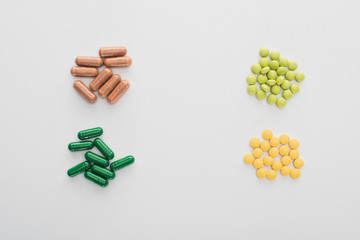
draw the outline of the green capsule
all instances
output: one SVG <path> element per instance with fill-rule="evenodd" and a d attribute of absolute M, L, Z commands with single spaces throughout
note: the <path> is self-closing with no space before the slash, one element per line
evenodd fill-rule
<path fill-rule="evenodd" d="M 111 170 L 116 171 L 133 163 L 134 161 L 134 157 L 130 155 L 126 157 L 116 161 L 112 163 L 111 162 L 110 168 Z"/>
<path fill-rule="evenodd" d="M 92 149 L 94 145 L 92 141 L 81 141 L 77 142 L 73 142 L 68 145 L 68 149 L 73 152 L 75 151 L 88 150 Z"/>
<path fill-rule="evenodd" d="M 73 177 L 87 170 L 91 167 L 91 164 L 87 161 L 85 161 L 81 163 L 68 170 L 67 174 L 69 175 L 67 176 Z"/>
<path fill-rule="evenodd" d="M 78 134 L 78 138 L 81 140 L 83 140 L 99 136 L 103 134 L 103 129 L 99 127 L 96 128 L 88 129 L 80 131 Z"/>
<path fill-rule="evenodd" d="M 115 178 L 115 173 L 112 171 L 106 168 L 101 167 L 96 165 L 93 165 L 91 168 L 92 172 L 107 179 L 111 180 Z"/>
<path fill-rule="evenodd" d="M 86 171 L 84 174 L 85 178 L 86 178 L 95 183 L 103 187 L 106 187 L 108 184 L 108 180 L 103 178 L 104 177 L 99 176 L 96 174 L 90 171 Z"/>
<path fill-rule="evenodd" d="M 101 156 L 98 155 L 92 152 L 86 152 L 85 155 L 85 159 L 100 166 L 105 167 L 109 166 L 109 161 Z"/>
<path fill-rule="evenodd" d="M 105 157 L 106 159 L 110 160 L 114 158 L 114 154 L 113 152 L 101 139 L 97 138 L 94 140 L 94 144 L 98 149 Z"/>

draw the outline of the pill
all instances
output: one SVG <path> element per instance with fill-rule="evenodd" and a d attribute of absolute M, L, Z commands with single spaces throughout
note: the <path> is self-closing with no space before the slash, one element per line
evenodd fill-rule
<path fill-rule="evenodd" d="M 274 86 L 276 84 L 276 80 L 269 80 L 265 82 L 267 83 L 266 84 L 270 86 Z"/>
<path fill-rule="evenodd" d="M 266 177 L 267 171 L 263 168 L 259 168 L 256 173 L 259 178 L 265 178 Z"/>
<path fill-rule="evenodd" d="M 267 129 L 263 131 L 262 135 L 264 139 L 270 140 L 273 136 L 273 132 L 271 130 Z"/>
<path fill-rule="evenodd" d="M 98 69 L 93 67 L 85 67 L 75 66 L 71 68 L 71 73 L 73 76 L 86 77 L 93 77 L 98 75 Z"/>
<path fill-rule="evenodd" d="M 289 80 L 284 80 L 282 84 L 281 85 L 280 84 L 281 88 L 285 89 L 289 89 L 291 85 L 291 84 Z"/>
<path fill-rule="evenodd" d="M 284 67 L 279 67 L 276 72 L 278 72 L 276 73 L 280 76 L 282 76 L 286 74 L 286 68 Z"/>
<path fill-rule="evenodd" d="M 289 156 L 283 156 L 281 159 L 281 163 L 286 166 L 289 165 L 290 165 L 290 164 L 292 160 Z"/>
<path fill-rule="evenodd" d="M 104 155 L 106 159 L 110 160 L 114 158 L 114 154 L 113 152 L 101 139 L 97 138 L 94 140 L 94 144 L 100 152 Z"/>
<path fill-rule="evenodd" d="M 269 180 L 274 180 L 277 176 L 277 175 L 276 171 L 272 170 L 268 170 L 266 175 Z"/>
<path fill-rule="evenodd" d="M 265 67 L 269 66 L 269 59 L 267 58 L 261 58 L 259 61 L 259 63 L 261 67 Z"/>
<path fill-rule="evenodd" d="M 292 71 L 287 71 L 285 75 L 286 79 L 289 80 L 294 80 L 295 78 L 295 73 Z"/>
<path fill-rule="evenodd" d="M 264 164 L 264 165 L 269 166 L 271 166 L 272 165 L 274 161 L 272 157 L 270 156 L 265 156 L 263 160 Z"/>
<path fill-rule="evenodd" d="M 273 80 L 275 80 L 277 77 L 277 72 L 273 70 L 270 70 L 267 74 L 268 79 Z"/>
<path fill-rule="evenodd" d="M 75 151 L 88 150 L 92 149 L 94 145 L 92 141 L 81 141 L 77 142 L 72 142 L 68 145 L 68 149 L 73 152 Z"/>
<path fill-rule="evenodd" d="M 122 95 L 126 92 L 130 85 L 128 81 L 126 80 L 122 80 L 114 89 L 108 96 L 108 98 L 107 98 L 109 103 L 112 104 L 116 103 Z"/>
<path fill-rule="evenodd" d="M 276 83 L 277 85 L 281 85 L 285 80 L 284 76 L 279 76 L 278 78 L 277 76 Z"/>
<path fill-rule="evenodd" d="M 276 95 L 272 94 L 269 94 L 267 98 L 267 102 L 270 104 L 275 104 L 277 100 L 277 99 Z"/>
<path fill-rule="evenodd" d="M 255 137 L 251 139 L 250 142 L 251 147 L 256 148 L 258 148 L 259 147 L 261 143 L 259 139 Z"/>
<path fill-rule="evenodd" d="M 132 63 L 132 59 L 128 56 L 123 56 L 125 57 L 120 57 L 106 58 L 104 62 L 105 66 L 110 67 L 127 67 L 131 65 Z"/>
<path fill-rule="evenodd" d="M 277 51 L 272 51 L 270 54 L 270 59 L 273 60 L 278 60 L 280 57 L 280 53 Z"/>
<path fill-rule="evenodd" d="M 267 82 L 268 79 L 266 75 L 262 74 L 259 74 L 257 78 L 257 80 L 259 84 L 263 84 Z"/>
<path fill-rule="evenodd" d="M 296 168 L 300 168 L 303 167 L 304 163 L 304 161 L 303 160 L 298 158 L 298 159 L 295 160 L 294 163 L 293 163 Z"/>
<path fill-rule="evenodd" d="M 259 52 L 261 57 L 267 57 L 269 54 L 269 49 L 267 48 L 261 48 Z"/>
<path fill-rule="evenodd" d="M 277 85 L 273 85 L 275 86 L 272 86 L 271 91 L 274 95 L 276 95 L 280 94 L 281 90 L 281 87 Z"/>
<path fill-rule="evenodd" d="M 247 83 L 250 84 L 255 84 L 257 80 L 257 77 L 255 75 L 251 74 L 249 75 L 248 75 L 247 79 Z"/>
<path fill-rule="evenodd" d="M 99 127 L 95 127 L 97 128 L 93 128 L 84 130 L 78 132 L 78 138 L 81 140 L 83 140 L 99 136 L 103 134 L 103 129 Z"/>
<path fill-rule="evenodd" d="M 96 91 L 112 76 L 112 70 L 109 68 L 105 68 L 90 84 L 89 86 L 91 90 Z"/>
<path fill-rule="evenodd" d="M 121 78 L 118 74 L 114 74 L 99 90 L 99 96 L 104 98 L 108 96 L 111 91 L 116 87 L 121 80 Z"/>
<path fill-rule="evenodd" d="M 111 162 L 110 168 L 111 170 L 116 171 L 129 165 L 135 162 L 133 161 L 135 160 L 133 156 L 129 155 L 129 156 L 123 158 L 119 160 L 115 161 L 112 164 Z"/>
<path fill-rule="evenodd" d="M 254 159 L 253 155 L 251 154 L 246 154 L 244 157 L 244 162 L 248 164 L 249 164 L 253 163 Z"/>
<path fill-rule="evenodd" d="M 253 64 L 251 67 L 251 71 L 255 74 L 256 74 L 260 73 L 261 69 L 262 69 L 260 65 L 261 64 Z"/>
<path fill-rule="evenodd" d="M 288 176 L 290 174 L 291 170 L 292 169 L 288 166 L 283 166 L 280 171 L 283 176 Z"/>
<path fill-rule="evenodd" d="M 260 73 L 262 74 L 266 74 L 270 71 L 270 67 L 265 67 L 261 69 Z"/>
<path fill-rule="evenodd" d="M 272 147 L 271 149 L 270 147 L 269 154 L 270 156 L 274 158 L 278 156 L 279 154 L 279 149 L 274 147 Z"/>
<path fill-rule="evenodd" d="M 300 86 L 297 84 L 295 83 L 291 85 L 290 89 L 292 92 L 294 94 L 298 93 L 300 89 Z"/>
<path fill-rule="evenodd" d="M 298 82 L 300 82 L 304 81 L 305 77 L 304 73 L 300 72 L 299 72 L 297 73 L 296 73 L 295 77 Z"/>
<path fill-rule="evenodd" d="M 301 174 L 300 170 L 296 168 L 292 169 L 290 173 L 291 177 L 293 177 L 295 179 L 299 178 Z"/>
<path fill-rule="evenodd" d="M 253 166 L 256 168 L 262 168 L 263 166 L 263 160 L 261 159 L 255 159 L 253 163 Z"/>
<path fill-rule="evenodd" d="M 112 57 L 125 56 L 127 52 L 127 50 L 126 48 L 122 46 L 117 46 L 119 47 L 104 47 L 99 49 L 99 54 L 100 56 L 105 58 L 106 57 Z"/>
<path fill-rule="evenodd" d="M 75 81 L 73 86 L 76 91 L 89 102 L 92 103 L 94 103 L 97 99 L 96 95 L 83 83 L 81 81 L 77 80 L 78 81 Z"/>
<path fill-rule="evenodd" d="M 91 167 L 91 164 L 87 161 L 85 161 L 71 168 L 67 171 L 68 176 L 73 177 L 87 170 Z"/>
<path fill-rule="evenodd" d="M 284 90 L 283 92 L 283 96 L 286 100 L 290 100 L 288 99 L 292 98 L 293 95 L 291 90 L 287 89 L 288 90 Z"/>
<path fill-rule="evenodd" d="M 255 158 L 259 158 L 263 155 L 263 151 L 259 148 L 255 148 L 253 151 L 253 155 Z"/>
<path fill-rule="evenodd" d="M 298 158 L 299 156 L 299 151 L 295 149 L 296 150 L 291 150 L 289 153 L 290 158 L 294 160 Z"/>
<path fill-rule="evenodd" d="M 86 152 L 85 155 L 85 159 L 91 162 L 100 166 L 105 167 L 109 166 L 109 161 L 103 157 L 99 155 L 92 152 Z"/>
<path fill-rule="evenodd" d="M 106 187 L 108 184 L 108 180 L 90 171 L 88 171 L 84 173 L 85 178 L 86 178 L 91 181 L 101 186 L 102 187 Z"/>
<path fill-rule="evenodd" d="M 298 148 L 300 144 L 298 140 L 296 139 L 291 139 L 289 143 L 289 146 L 293 149 L 294 149 Z"/>
<path fill-rule="evenodd" d="M 265 92 L 270 92 L 270 87 L 266 84 L 261 84 L 261 89 Z"/>
<path fill-rule="evenodd" d="M 257 89 L 258 90 L 256 85 L 249 85 L 247 89 L 247 92 L 251 95 L 255 95 L 257 93 Z"/>
<path fill-rule="evenodd" d="M 286 145 L 284 144 L 288 144 L 290 140 L 289 136 L 284 134 L 285 135 L 281 135 L 279 139 L 281 144 Z"/>
<path fill-rule="evenodd" d="M 256 96 L 258 100 L 263 100 L 266 96 L 266 92 L 263 90 L 261 89 L 257 91 Z"/>
<path fill-rule="evenodd" d="M 114 179 L 116 175 L 115 174 L 114 172 L 106 168 L 101 167 L 96 165 L 94 165 L 91 167 L 91 171 L 96 174 L 100 176 L 110 180 Z"/>
<path fill-rule="evenodd" d="M 272 165 L 272 169 L 276 171 L 279 171 L 283 166 L 281 162 L 279 161 L 274 161 Z"/>
<path fill-rule="evenodd" d="M 261 150 L 264 151 L 268 151 L 270 148 L 271 147 L 269 142 L 267 141 L 263 141 L 260 145 Z"/>
<path fill-rule="evenodd" d="M 297 68 L 297 62 L 293 61 L 289 61 L 288 64 L 288 66 L 289 70 L 293 71 L 294 70 Z"/>
<path fill-rule="evenodd" d="M 98 57 L 82 56 L 78 56 L 75 61 L 77 65 L 81 66 L 96 67 L 101 67 L 103 65 L 103 61 L 102 58 Z"/>
<path fill-rule="evenodd" d="M 284 156 L 288 155 L 288 154 L 290 150 L 288 146 L 281 146 L 279 149 L 279 151 L 280 155 Z"/>
<path fill-rule="evenodd" d="M 270 140 L 270 145 L 273 147 L 277 147 L 280 143 L 279 138 L 275 137 L 272 137 Z"/>
<path fill-rule="evenodd" d="M 289 66 L 288 65 L 288 59 L 283 57 L 282 56 L 279 60 L 279 62 L 280 66 L 285 67 Z"/>
<path fill-rule="evenodd" d="M 281 97 L 277 99 L 276 105 L 280 108 L 284 107 L 285 105 L 286 107 L 286 99 L 282 97 Z"/>
<path fill-rule="evenodd" d="M 270 69 L 275 70 L 279 68 L 279 62 L 274 60 L 270 62 L 269 65 Z"/>

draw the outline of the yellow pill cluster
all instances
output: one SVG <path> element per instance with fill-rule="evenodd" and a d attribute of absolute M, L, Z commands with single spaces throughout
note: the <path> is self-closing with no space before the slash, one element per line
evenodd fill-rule
<path fill-rule="evenodd" d="M 304 161 L 300 158 L 299 159 L 300 154 L 298 150 L 300 144 L 297 139 L 292 139 L 287 135 L 282 135 L 278 138 L 273 136 L 273 131 L 267 129 L 262 132 L 263 141 L 255 137 L 250 140 L 250 145 L 253 149 L 252 154 L 246 154 L 244 157 L 244 162 L 247 164 L 252 164 L 257 170 L 256 174 L 260 178 L 264 178 L 266 177 L 271 180 L 276 179 L 278 170 L 284 176 L 290 176 L 295 179 L 299 178 L 301 174 L 300 169 L 304 165 Z M 265 167 L 272 168 L 266 171 Z M 274 160 L 279 156 L 280 160 Z M 294 168 L 289 167 L 293 163 Z"/>

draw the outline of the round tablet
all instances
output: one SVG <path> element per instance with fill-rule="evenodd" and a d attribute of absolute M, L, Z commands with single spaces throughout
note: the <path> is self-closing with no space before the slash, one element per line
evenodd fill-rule
<path fill-rule="evenodd" d="M 273 132 L 271 130 L 267 129 L 263 131 L 262 136 L 264 139 L 270 140 L 272 138 L 273 134 Z"/>
<path fill-rule="evenodd" d="M 266 92 L 270 92 L 270 87 L 266 84 L 261 84 L 261 89 Z"/>
<path fill-rule="evenodd" d="M 299 169 L 295 168 L 291 170 L 290 174 L 292 178 L 296 179 L 300 177 L 301 173 Z"/>
<path fill-rule="evenodd" d="M 277 74 L 280 76 L 282 76 L 286 74 L 286 68 L 284 67 L 279 67 L 277 70 Z"/>
<path fill-rule="evenodd" d="M 290 88 L 291 85 L 290 82 L 291 81 L 285 80 L 284 81 L 281 85 L 282 88 L 285 89 L 285 90 Z"/>
<path fill-rule="evenodd" d="M 297 62 L 293 61 L 289 61 L 288 66 L 289 70 L 293 71 L 294 70 L 297 68 Z"/>
<path fill-rule="evenodd" d="M 256 85 L 249 85 L 247 89 L 247 92 L 251 95 L 255 95 L 257 93 L 257 89 L 258 90 Z"/>
<path fill-rule="evenodd" d="M 277 85 L 275 85 L 271 87 L 271 92 L 275 95 L 276 95 L 280 94 L 281 90 L 281 87 Z"/>
<path fill-rule="evenodd" d="M 260 139 L 259 139 L 255 137 L 251 139 L 250 142 L 251 147 L 256 148 L 258 148 L 259 147 L 261 143 Z"/>
<path fill-rule="evenodd" d="M 291 90 L 287 89 L 288 90 L 284 90 L 283 92 L 283 96 L 286 100 L 290 100 L 288 99 L 292 98 L 293 94 L 292 94 Z"/>
<path fill-rule="evenodd" d="M 259 52 L 261 57 L 267 57 L 268 56 L 270 51 L 269 50 L 268 48 L 261 48 Z"/>
<path fill-rule="evenodd" d="M 266 177 L 267 171 L 263 168 L 259 168 L 256 173 L 259 178 L 265 178 Z"/>
<path fill-rule="evenodd" d="M 268 79 L 266 75 L 262 74 L 259 74 L 257 78 L 257 80 L 259 84 L 263 84 L 267 82 Z"/>
<path fill-rule="evenodd" d="M 265 156 L 263 160 L 264 165 L 269 166 L 271 166 L 272 165 L 274 161 L 272 157 L 270 156 Z"/>
<path fill-rule="evenodd" d="M 270 71 L 270 67 L 265 67 L 261 70 L 261 74 L 265 74 L 269 72 Z"/>
<path fill-rule="evenodd" d="M 304 163 L 305 162 L 301 159 L 299 158 L 295 160 L 293 164 L 294 164 L 295 168 L 299 168 L 303 167 Z"/>
<path fill-rule="evenodd" d="M 289 66 L 288 65 L 288 59 L 283 57 L 282 56 L 279 60 L 279 62 L 280 66 L 285 67 Z"/>
<path fill-rule="evenodd" d="M 281 163 L 285 166 L 289 165 L 292 161 L 292 159 L 288 156 L 283 156 L 281 159 Z"/>
<path fill-rule="evenodd" d="M 269 63 L 270 69 L 275 70 L 279 68 L 279 62 L 274 60 L 273 60 Z"/>
<path fill-rule="evenodd" d="M 255 158 L 259 158 L 263 155 L 263 151 L 259 148 L 255 148 L 253 151 L 253 155 Z"/>
<path fill-rule="evenodd" d="M 281 85 L 285 80 L 286 79 L 282 76 L 278 76 L 280 77 L 277 77 L 276 82 L 277 85 Z"/>
<path fill-rule="evenodd" d="M 269 94 L 267 98 L 267 102 L 270 104 L 275 104 L 277 100 L 277 99 L 276 95 L 272 94 Z"/>
<path fill-rule="evenodd" d="M 295 149 L 296 150 L 291 150 L 289 153 L 290 158 L 294 160 L 298 158 L 299 156 L 299 151 Z"/>
<path fill-rule="evenodd" d="M 274 180 L 277 176 L 277 175 L 276 171 L 272 170 L 268 170 L 266 175 L 269 180 Z"/>
<path fill-rule="evenodd" d="M 276 84 L 276 80 L 269 80 L 265 83 L 269 86 L 272 86 Z"/>
<path fill-rule="evenodd" d="M 263 141 L 260 145 L 261 150 L 264 151 L 264 152 L 269 150 L 270 148 L 271 147 L 269 142 L 267 141 Z"/>
<path fill-rule="evenodd" d="M 265 67 L 269 66 L 269 62 L 270 62 L 268 58 L 261 58 L 259 61 L 259 63 L 261 67 Z"/>
<path fill-rule="evenodd" d="M 279 151 L 280 155 L 284 156 L 288 155 L 289 151 L 290 151 L 289 147 L 284 145 L 285 146 L 281 146 L 279 149 Z"/>
<path fill-rule="evenodd" d="M 255 74 L 256 74 L 260 73 L 261 69 L 261 66 L 258 64 L 253 64 L 251 67 L 251 71 Z"/>
<path fill-rule="evenodd" d="M 298 82 L 300 82 L 304 81 L 305 77 L 304 73 L 300 72 L 299 72 L 297 73 L 296 73 L 295 77 Z"/>
<path fill-rule="evenodd" d="M 253 163 L 253 166 L 256 168 L 262 168 L 263 166 L 263 160 L 261 159 L 255 159 Z"/>
<path fill-rule="evenodd" d="M 300 88 L 298 84 L 294 83 L 293 85 L 292 83 L 290 89 L 292 92 L 293 93 L 295 94 L 299 92 Z"/>
<path fill-rule="evenodd" d="M 257 99 L 261 100 L 265 99 L 266 95 L 266 92 L 262 90 L 258 90 L 256 94 Z"/>
<path fill-rule="evenodd" d="M 278 171 L 283 167 L 280 161 L 274 161 L 272 165 L 272 169 L 276 171 Z"/>
<path fill-rule="evenodd" d="M 295 78 L 295 73 L 292 71 L 287 71 L 285 75 L 286 79 L 289 80 L 294 80 Z"/>
<path fill-rule="evenodd" d="M 279 108 L 281 108 L 285 106 L 286 106 L 286 101 L 283 97 L 279 97 L 281 98 L 278 98 L 276 103 Z"/>
<path fill-rule="evenodd" d="M 267 74 L 268 79 L 270 79 L 275 80 L 277 78 L 277 74 L 276 71 L 272 70 L 270 70 Z"/>
<path fill-rule="evenodd" d="M 274 147 L 272 147 L 271 149 L 270 147 L 269 154 L 270 156 L 274 158 L 278 156 L 279 154 L 279 149 Z"/>
<path fill-rule="evenodd" d="M 296 139 L 291 139 L 289 143 L 289 146 L 293 149 L 297 149 L 298 148 L 300 144 L 298 140 Z"/>
<path fill-rule="evenodd" d="M 290 140 L 289 136 L 284 134 L 285 135 L 281 135 L 279 141 L 280 139 L 280 143 L 284 145 L 284 144 L 288 144 Z"/>
<path fill-rule="evenodd" d="M 252 74 L 251 74 L 249 75 L 248 75 L 247 79 L 247 83 L 250 84 L 255 84 L 257 80 L 256 76 Z"/>
<path fill-rule="evenodd" d="M 280 57 L 280 53 L 277 51 L 272 51 L 270 54 L 270 59 L 273 60 L 278 60 Z"/>
<path fill-rule="evenodd" d="M 283 166 L 280 171 L 283 176 L 288 176 L 290 174 L 291 170 L 292 169 L 288 166 Z"/>
<path fill-rule="evenodd" d="M 254 159 L 253 155 L 249 154 L 246 154 L 244 157 L 244 161 L 246 164 L 250 164 L 253 163 Z"/>
<path fill-rule="evenodd" d="M 279 138 L 275 137 L 272 137 L 270 140 L 270 145 L 273 147 L 277 147 L 280 143 Z"/>

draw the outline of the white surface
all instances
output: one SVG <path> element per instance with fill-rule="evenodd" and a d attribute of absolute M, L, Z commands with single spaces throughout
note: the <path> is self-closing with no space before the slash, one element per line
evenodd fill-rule
<path fill-rule="evenodd" d="M 0 54 L 2 91 L 0 97 L 1 106 L 0 225 L 0 239 L 106 239 L 110 237 L 118 239 L 318 239 L 359 239 L 359 172 L 360 164 L 358 152 L 359 134 L 359 56 L 360 28 L 359 1 L 220 1 L 214 4 L 207 1 L 164 1 L 149 1 L 2 1 L 0 10 L 1 34 Z M 87 103 L 73 90 L 72 85 L 76 78 L 69 75 L 76 56 L 85 55 L 96 56 L 99 47 L 125 45 L 134 62 L 130 68 L 114 70 L 131 83 L 130 89 L 116 105 L 111 106 L 101 98 L 93 105 Z M 258 60 L 258 49 L 266 46 L 299 63 L 299 67 L 306 75 L 299 94 L 289 101 L 285 109 L 279 109 L 246 93 L 246 80 L 251 64 Z M 306 162 L 299 180 L 280 176 L 273 182 L 256 178 L 254 168 L 243 163 L 242 156 L 250 150 L 248 142 L 251 137 L 260 135 L 264 128 L 271 128 L 277 136 L 286 133 L 301 140 L 300 154 Z M 117 159 L 132 153 L 136 159 L 135 164 L 118 172 L 117 177 L 104 189 L 79 176 L 68 178 L 65 171 L 83 160 L 83 153 L 70 153 L 66 144 L 76 140 L 77 131 L 96 126 L 104 127 L 103 138 L 115 152 Z M 80 79 L 88 84 L 92 78 Z"/>

